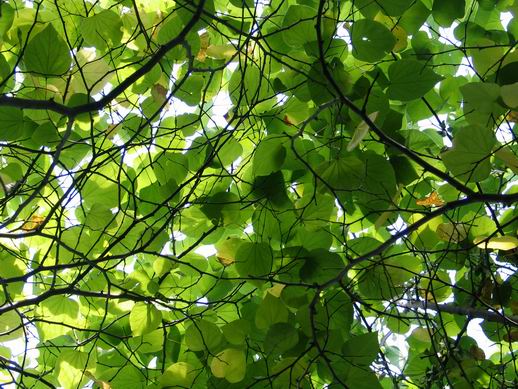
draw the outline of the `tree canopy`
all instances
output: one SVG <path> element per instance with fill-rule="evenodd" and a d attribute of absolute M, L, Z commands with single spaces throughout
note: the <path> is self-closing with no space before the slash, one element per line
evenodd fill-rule
<path fill-rule="evenodd" d="M 518 113 L 518 0 L 0 0 L 0 385 L 19 388 L 82 388 L 122 389 L 157 388 L 515 388 L 518 384 L 518 208 L 518 144 L 515 132 Z M 470 329 L 480 325 L 479 336 Z"/>

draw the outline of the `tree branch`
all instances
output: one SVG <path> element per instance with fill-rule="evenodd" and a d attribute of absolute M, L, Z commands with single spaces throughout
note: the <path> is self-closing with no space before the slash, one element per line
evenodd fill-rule
<path fill-rule="evenodd" d="M 0 106 L 10 106 L 24 109 L 47 110 L 56 112 L 66 116 L 72 117 L 84 113 L 96 111 L 107 105 L 135 83 L 139 79 L 147 73 L 171 50 L 180 44 L 183 43 L 187 35 L 199 20 L 203 11 L 205 0 L 200 1 L 193 16 L 179 34 L 173 39 L 159 48 L 144 65 L 125 79 L 105 96 L 97 101 L 72 107 L 56 102 L 52 99 L 48 100 L 28 99 L 9 96 L 4 95 L 0 96 Z"/>
<path fill-rule="evenodd" d="M 451 303 L 445 304 L 440 304 L 424 301 L 417 301 L 409 301 L 405 303 L 399 303 L 398 306 L 410 309 L 432 310 L 438 312 L 443 312 L 457 315 L 468 316 L 474 318 L 479 318 L 484 320 L 506 324 L 512 326 L 518 327 L 518 316 L 515 315 L 511 316 L 506 316 L 505 314 L 494 311 L 489 311 L 477 308 L 460 306 Z"/>

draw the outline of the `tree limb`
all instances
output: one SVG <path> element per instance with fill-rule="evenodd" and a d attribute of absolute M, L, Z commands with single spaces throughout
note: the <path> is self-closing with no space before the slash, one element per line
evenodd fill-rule
<path fill-rule="evenodd" d="M 468 316 L 472 318 L 478 318 L 489 321 L 501 323 L 512 326 L 518 327 L 518 316 L 515 315 L 511 316 L 506 316 L 505 314 L 494 311 L 489 311 L 477 308 L 460 306 L 450 303 L 444 304 L 440 304 L 424 301 L 417 301 L 409 301 L 405 303 L 399 303 L 398 306 L 410 309 L 432 310 L 432 311 L 449 313 L 456 315 Z"/>

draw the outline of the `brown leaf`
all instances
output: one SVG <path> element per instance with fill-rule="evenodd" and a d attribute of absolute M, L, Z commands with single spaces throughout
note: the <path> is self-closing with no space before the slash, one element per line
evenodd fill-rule
<path fill-rule="evenodd" d="M 485 354 L 483 350 L 477 346 L 473 345 L 474 346 L 471 346 L 469 351 L 470 353 L 474 358 L 476 360 L 482 361 L 486 359 L 486 358 Z"/>
<path fill-rule="evenodd" d="M 416 200 L 416 204 L 418 205 L 430 207 L 437 206 L 442 206 L 446 203 L 441 199 L 436 191 L 434 191 L 428 196 L 422 199 L 420 199 Z"/>
<path fill-rule="evenodd" d="M 514 342 L 518 341 L 518 330 L 513 330 L 515 329 L 511 330 L 506 334 L 504 334 L 503 339 L 508 342 Z"/>
<path fill-rule="evenodd" d="M 511 111 L 506 115 L 506 119 L 511 122 L 515 122 L 514 123 L 518 122 L 518 111 Z"/>
<path fill-rule="evenodd" d="M 157 84 L 153 85 L 152 89 L 151 90 L 151 94 L 153 98 L 157 103 L 162 104 L 166 101 L 167 95 L 167 90 L 163 85 L 157 83 Z"/>
<path fill-rule="evenodd" d="M 293 126 L 294 124 L 290 119 L 288 115 L 285 115 L 283 119 L 283 122 L 288 125 Z"/>

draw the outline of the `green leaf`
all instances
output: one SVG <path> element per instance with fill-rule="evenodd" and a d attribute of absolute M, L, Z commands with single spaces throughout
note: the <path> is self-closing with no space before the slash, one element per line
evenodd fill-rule
<path fill-rule="evenodd" d="M 448 27 L 452 24 L 455 19 L 460 19 L 464 16 L 465 10 L 465 0 L 458 0 L 454 1 L 446 0 L 434 0 L 433 2 L 432 13 L 433 17 L 438 24 L 444 27 Z"/>
<path fill-rule="evenodd" d="M 513 108 L 517 108 L 518 106 L 518 83 L 514 83 L 514 84 L 507 85 L 503 85 L 500 90 L 501 96 L 504 102 L 508 107 Z"/>
<path fill-rule="evenodd" d="M 273 96 L 273 89 L 259 67 L 254 64 L 247 64 L 246 67 L 240 67 L 233 72 L 228 84 L 228 90 L 232 103 L 237 106 L 246 106 L 255 105 L 257 101 L 268 100 L 268 98 Z"/>
<path fill-rule="evenodd" d="M 86 45 L 95 47 L 98 49 L 102 50 L 107 48 L 107 46 L 120 45 L 123 34 L 121 28 L 122 30 L 122 22 L 120 16 L 112 10 L 104 10 L 94 15 L 84 19 L 82 19 L 79 26 L 79 30 L 82 36 L 85 40 Z"/>
<path fill-rule="evenodd" d="M 35 73 L 41 76 L 50 77 L 61 76 L 68 72 L 71 66 L 72 62 L 69 48 L 67 44 L 56 31 L 52 24 L 49 23 L 37 34 L 30 40 L 24 52 L 23 59 L 27 72 Z"/>
<path fill-rule="evenodd" d="M 230 383 L 238 383 L 244 379 L 246 372 L 246 357 L 243 351 L 236 349 L 230 348 L 224 350 L 213 357 L 210 366 L 211 370 L 215 377 L 224 378 Z"/>
<path fill-rule="evenodd" d="M 240 200 L 238 196 L 230 192 L 219 192 L 204 200 L 201 208 L 205 215 L 216 225 L 221 222 L 225 225 L 238 224 L 241 218 L 241 209 Z"/>
<path fill-rule="evenodd" d="M 10 66 L 6 60 L 3 54 L 0 54 L 0 83 L 4 81 L 8 76 L 11 72 L 11 68 Z M 0 89 L 3 89 L 3 87 L 0 87 Z"/>
<path fill-rule="evenodd" d="M 272 271 L 273 259 L 273 253 L 271 247 L 266 243 L 258 243 L 246 242 L 240 245 L 236 253 L 236 269 L 241 277 L 254 277 L 267 276 Z"/>
<path fill-rule="evenodd" d="M 256 326 L 260 329 L 266 329 L 274 324 L 288 322 L 288 311 L 280 298 L 275 297 L 269 293 L 267 293 L 256 312 L 255 318 L 255 322 Z"/>
<path fill-rule="evenodd" d="M 61 386 L 65 389 L 74 389 L 83 386 L 86 381 L 88 380 L 86 375 L 88 367 L 93 364 L 92 356 L 87 353 L 74 350 L 66 350 L 61 352 L 56 361 L 56 375 Z"/>
<path fill-rule="evenodd" d="M 130 315 L 130 323 L 132 334 L 135 336 L 140 336 L 149 333 L 153 331 L 157 328 L 160 323 L 162 319 L 162 314 L 154 305 L 147 303 L 142 302 L 138 302 L 132 309 Z"/>
<path fill-rule="evenodd" d="M 190 350 L 197 351 L 207 350 L 212 351 L 219 345 L 223 337 L 220 328 L 215 324 L 206 320 L 200 320 L 194 322 L 187 327 L 185 334 L 185 339 L 187 346 Z"/>
<path fill-rule="evenodd" d="M 354 336 L 344 344 L 342 351 L 345 359 L 354 366 L 358 365 L 369 366 L 375 359 L 379 351 L 378 334 L 377 332 L 370 332 L 362 335 Z"/>
<path fill-rule="evenodd" d="M 8 3 L 3 3 L 2 6 L 2 14 L 0 20 L 0 40 L 2 39 L 4 35 L 9 29 L 12 25 L 13 21 L 14 21 L 15 11 Z"/>
<path fill-rule="evenodd" d="M 250 323 L 243 319 L 239 319 L 226 324 L 222 327 L 222 331 L 225 338 L 228 342 L 234 345 L 241 345 L 245 343 L 246 337 L 250 329 Z"/>
<path fill-rule="evenodd" d="M 414 1 L 412 0 L 393 0 L 391 1 L 387 1 L 382 3 L 382 8 L 387 15 L 392 16 L 399 16 L 403 14 L 413 5 Z"/>
<path fill-rule="evenodd" d="M 186 362 L 177 362 L 167 367 L 167 368 L 159 379 L 162 386 L 165 387 L 191 387 L 197 376 L 196 369 L 190 364 Z"/>
<path fill-rule="evenodd" d="M 290 323 L 276 323 L 269 327 L 268 331 L 265 338 L 264 344 L 265 352 L 270 353 L 281 354 L 296 346 L 299 340 L 298 330 Z"/>
<path fill-rule="evenodd" d="M 390 99 L 395 100 L 408 101 L 422 97 L 444 78 L 434 72 L 424 64 L 414 60 L 406 59 L 392 63 L 388 71 L 388 75 L 390 80 L 390 84 L 387 92 Z"/>
<path fill-rule="evenodd" d="M 280 170 L 286 158 L 286 150 L 284 146 L 286 139 L 285 137 L 272 135 L 265 138 L 259 143 L 254 153 L 253 164 L 253 170 L 255 175 L 260 176 L 266 176 Z"/>
<path fill-rule="evenodd" d="M 310 7 L 303 5 L 291 5 L 288 9 L 284 18 L 282 28 L 286 29 L 282 34 L 284 41 L 289 45 L 298 48 L 303 47 L 306 43 L 317 40 L 317 33 L 315 27 L 316 11 Z"/>
<path fill-rule="evenodd" d="M 2 130 L 0 134 L 0 140 L 5 141 L 12 141 L 20 138 L 23 134 L 23 111 L 20 109 L 12 107 L 0 107 L 0 121 L 2 124 Z"/>
<path fill-rule="evenodd" d="M 357 157 L 350 157 L 338 158 L 321 163 L 316 169 L 318 176 L 326 188 L 329 186 L 333 189 L 338 190 L 352 190 L 356 189 L 361 185 L 365 175 L 365 166 Z"/>
<path fill-rule="evenodd" d="M 194 75 L 190 75 L 184 83 L 176 89 L 174 96 L 181 100 L 190 106 L 196 106 L 200 101 L 204 84 L 204 80 L 202 76 L 196 74 Z"/>
<path fill-rule="evenodd" d="M 351 387 L 359 389 L 382 389 L 383 387 L 380 383 L 379 378 L 370 369 L 366 368 L 356 367 L 352 367 L 349 371 L 346 378 L 345 382 Z"/>
<path fill-rule="evenodd" d="M 367 19 L 361 19 L 354 22 L 351 31 L 351 36 L 353 48 L 352 52 L 354 57 L 362 61 L 369 62 L 375 62 L 384 58 L 392 49 L 396 43 L 396 39 L 392 33 L 382 23 Z"/>
<path fill-rule="evenodd" d="M 407 255 L 397 255 L 383 260 L 379 263 L 373 266 L 368 266 L 363 272 L 362 281 L 359 286 L 360 291 L 367 299 L 378 300 L 388 300 L 401 293 L 405 290 L 403 284 L 420 273 L 422 266 L 418 258 Z"/>
<path fill-rule="evenodd" d="M 303 281 L 310 283 L 323 283 L 331 279 L 343 269 L 344 263 L 338 254 L 330 252 L 324 249 L 317 249 L 312 251 L 306 256 L 304 265 L 300 268 L 300 276 Z"/>
<path fill-rule="evenodd" d="M 489 83 L 490 82 L 480 83 L 472 82 L 464 85 L 460 88 L 464 99 L 463 110 L 469 122 L 475 125 L 481 126 L 491 126 L 494 117 L 498 116 L 505 111 L 498 101 L 500 98 L 500 88 L 497 84 Z"/>
<path fill-rule="evenodd" d="M 472 182 L 478 182 L 484 180 L 490 174 L 491 168 L 490 158 L 495 142 L 495 137 L 492 131 L 483 127 L 475 126 L 464 127 L 458 130 L 453 141 L 453 147 L 448 151 L 442 153 L 441 158 L 446 166 L 452 173 L 455 176 L 465 181 Z"/>
<path fill-rule="evenodd" d="M 14 310 L 11 310 L 0 315 L 0 342 L 4 342 L 20 338 L 24 336 L 23 325 L 22 319 L 18 313 Z"/>

